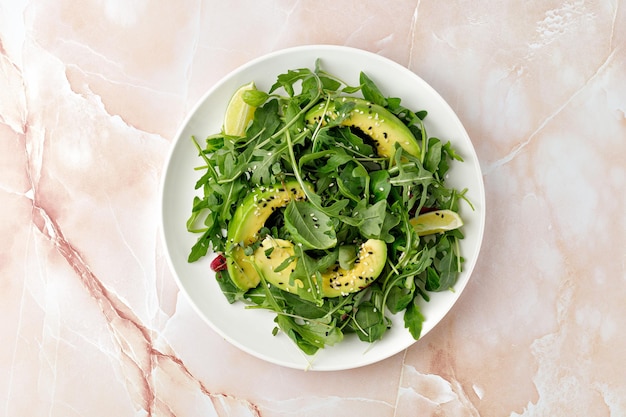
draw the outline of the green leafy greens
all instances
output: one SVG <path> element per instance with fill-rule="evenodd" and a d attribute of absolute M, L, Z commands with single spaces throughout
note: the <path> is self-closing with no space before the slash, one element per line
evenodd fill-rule
<path fill-rule="evenodd" d="M 295 295 L 268 284 L 262 277 L 262 285 L 244 292 L 231 282 L 227 270 L 216 272 L 218 282 L 229 302 L 246 302 L 249 308 L 269 309 L 276 313 L 276 332 L 283 331 L 305 353 L 312 354 L 321 348 L 340 342 L 346 334 L 353 333 L 366 343 L 381 339 L 392 324 L 387 315 L 404 312 L 404 324 L 414 338 L 418 339 L 425 319 L 420 310 L 420 300 L 429 301 L 428 292 L 452 289 L 464 262 L 458 247 L 463 232 L 456 230 L 419 238 L 409 221 L 417 214 L 427 209 L 450 209 L 456 211 L 466 192 L 446 187 L 444 179 L 452 161 L 462 161 L 450 143 L 428 136 L 423 122 L 427 111 L 412 111 L 401 105 L 400 98 L 387 97 L 365 73 L 360 74 L 358 86 L 350 86 L 322 69 L 318 60 L 314 69 L 302 68 L 281 73 L 268 91 L 247 91 L 243 99 L 257 109 L 244 137 L 231 137 L 219 132 L 202 141 L 192 138 L 203 164 L 198 169 L 204 172 L 195 186 L 202 197 L 195 197 L 186 228 L 200 237 L 189 253 L 189 262 L 197 261 L 210 251 L 221 253 L 228 250 L 224 233 L 240 201 L 254 188 L 296 179 L 305 191 L 306 200 L 292 202 L 272 214 L 261 233 L 294 242 L 295 254 L 276 268 L 280 271 L 295 259 L 297 264 L 290 276 L 291 280 L 300 279 L 305 286 Z M 367 100 L 388 109 L 409 128 L 422 147 L 419 157 L 409 154 L 397 145 L 391 158 L 380 157 L 371 139 L 360 130 L 341 125 L 343 115 L 349 112 L 355 103 L 347 102 L 334 109 L 339 116 L 325 123 L 307 124 L 304 115 L 319 102 L 332 107 L 336 97 L 358 94 Z M 384 240 L 388 248 L 384 269 L 379 278 L 366 288 L 342 297 L 324 298 L 310 288 L 321 287 L 321 274 L 337 262 L 346 269 L 354 265 L 358 243 L 370 238 Z"/>

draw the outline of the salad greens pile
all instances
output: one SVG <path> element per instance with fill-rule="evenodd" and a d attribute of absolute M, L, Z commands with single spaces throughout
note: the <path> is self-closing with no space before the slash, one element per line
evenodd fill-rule
<path fill-rule="evenodd" d="M 424 125 L 427 111 L 413 111 L 403 106 L 399 98 L 387 97 L 365 73 L 361 72 L 358 86 L 351 86 L 323 70 L 318 59 L 314 69 L 302 68 L 281 73 L 268 92 L 253 89 L 244 94 L 244 101 L 257 109 L 243 137 L 214 134 L 200 142 L 192 138 L 205 164 L 197 168 L 204 173 L 195 185 L 202 195 L 194 197 L 192 213 L 187 222 L 187 230 L 200 235 L 190 252 L 188 262 L 196 262 L 211 250 L 221 261 L 228 248 L 225 233 L 236 209 L 253 189 L 293 181 L 308 184 L 306 206 L 290 205 L 275 211 L 268 219 L 256 242 L 244 249 L 250 256 L 266 235 L 294 242 L 295 254 L 289 261 L 298 261 L 291 276 L 318 276 L 337 262 L 348 270 L 356 260 L 359 244 L 368 239 L 382 239 L 387 245 L 385 265 L 377 280 L 362 290 L 340 297 L 326 298 L 318 291 L 309 291 L 307 296 L 281 290 L 261 277 L 261 285 L 244 291 L 234 284 L 225 268 L 215 267 L 218 284 L 230 303 L 243 302 L 250 308 L 268 309 L 275 312 L 275 332 L 284 331 L 306 355 L 341 341 L 346 334 L 353 333 L 362 341 L 373 342 L 382 338 L 391 325 L 389 314 L 404 312 L 404 324 L 414 338 L 419 339 L 424 319 L 420 311 L 420 300 L 429 301 L 429 292 L 452 290 L 464 262 L 458 248 L 463 235 L 460 229 L 419 237 L 409 221 L 418 214 L 437 209 L 447 209 L 458 212 L 460 201 L 467 201 L 464 191 L 447 187 L 444 180 L 452 162 L 462 160 L 450 143 L 428 135 Z M 420 155 L 412 155 L 396 144 L 392 157 L 380 156 L 371 138 L 362 131 L 340 123 L 354 107 L 354 102 L 334 100 L 338 97 L 355 95 L 389 110 L 407 126 L 420 144 Z M 313 124 L 307 122 L 304 115 L 321 102 L 334 107 L 336 118 Z"/>

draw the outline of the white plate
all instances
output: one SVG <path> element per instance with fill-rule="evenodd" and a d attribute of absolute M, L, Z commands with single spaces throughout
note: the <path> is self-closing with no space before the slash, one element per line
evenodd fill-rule
<path fill-rule="evenodd" d="M 194 185 L 199 175 L 193 168 L 202 164 L 190 137 L 195 136 L 200 139 L 220 130 L 228 101 L 235 90 L 243 84 L 254 81 L 259 89 L 266 90 L 275 82 L 276 76 L 289 70 L 306 67 L 313 68 L 317 58 L 321 59 L 323 69 L 339 77 L 350 85 L 358 85 L 359 72 L 364 71 L 374 80 L 386 96 L 400 97 L 407 108 L 429 111 L 425 122 L 428 134 L 451 142 L 466 162 L 453 164 L 448 181 L 453 187 L 470 189 L 467 195 L 474 205 L 475 212 L 464 206 L 461 213 L 465 221 L 464 231 L 466 237 L 461 243 L 461 251 L 466 261 L 453 292 L 433 293 L 429 303 L 423 303 L 422 310 L 425 317 L 422 336 L 429 332 L 455 304 L 467 283 L 477 260 L 482 240 L 485 218 L 485 201 L 481 170 L 472 144 L 462 124 L 449 106 L 432 87 L 408 69 L 388 59 L 366 51 L 346 47 L 317 45 L 292 48 L 275 52 L 252 61 L 229 74 L 210 90 L 198 103 L 180 129 L 166 164 L 161 187 L 162 207 L 162 232 L 169 262 L 180 288 L 187 296 L 198 312 L 214 330 L 234 345 L 257 357 L 279 365 L 299 369 L 322 370 L 342 370 L 374 363 L 389 357 L 412 345 L 415 341 L 404 327 L 401 313 L 393 317 L 393 328 L 385 334 L 384 339 L 373 344 L 362 343 L 355 337 L 347 337 L 338 345 L 324 349 L 312 357 L 306 356 L 283 334 L 272 336 L 274 314 L 260 310 L 246 310 L 242 303 L 228 304 L 220 290 L 209 267 L 211 256 L 192 264 L 187 262 L 188 253 L 198 236 L 187 232 L 185 223 L 191 212 L 191 205 L 195 192 Z"/>

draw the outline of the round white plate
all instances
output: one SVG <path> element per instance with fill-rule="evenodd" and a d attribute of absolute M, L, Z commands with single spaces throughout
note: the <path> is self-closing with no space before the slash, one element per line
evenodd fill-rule
<path fill-rule="evenodd" d="M 278 75 L 290 69 L 314 68 L 316 58 L 321 60 L 322 68 L 350 85 L 358 85 L 359 72 L 364 71 L 379 87 L 386 96 L 401 98 L 404 106 L 412 109 L 429 111 L 425 123 L 429 135 L 451 141 L 457 152 L 465 159 L 463 163 L 453 163 L 447 184 L 468 191 L 467 196 L 474 205 L 474 211 L 463 205 L 461 213 L 465 223 L 461 251 L 466 262 L 453 291 L 432 294 L 430 302 L 421 305 L 425 319 L 422 336 L 429 332 L 455 304 L 467 283 L 477 260 L 482 240 L 485 220 L 485 202 L 482 175 L 474 148 L 462 124 L 449 106 L 435 90 L 410 70 L 388 59 L 366 51 L 340 46 L 317 45 L 292 48 L 275 52 L 254 60 L 232 72 L 206 93 L 184 122 L 175 140 L 165 167 L 161 188 L 162 232 L 169 263 L 180 288 L 188 297 L 200 316 L 217 332 L 232 344 L 257 357 L 282 366 L 312 370 L 342 370 L 371 364 L 389 357 L 412 345 L 415 341 L 404 326 L 401 313 L 393 317 L 393 326 L 380 341 L 372 344 L 361 342 L 355 337 L 348 336 L 338 345 L 321 350 L 314 356 L 305 356 L 285 334 L 272 335 L 274 314 L 267 311 L 245 309 L 242 303 L 228 304 L 219 288 L 209 267 L 212 255 L 191 264 L 187 262 L 188 252 L 199 236 L 186 231 L 186 221 L 190 215 L 193 198 L 196 193 L 193 186 L 201 173 L 193 169 L 202 164 L 190 137 L 194 136 L 201 140 L 209 135 L 220 131 L 226 106 L 233 92 L 242 85 L 253 80 L 259 89 L 267 91 Z"/>

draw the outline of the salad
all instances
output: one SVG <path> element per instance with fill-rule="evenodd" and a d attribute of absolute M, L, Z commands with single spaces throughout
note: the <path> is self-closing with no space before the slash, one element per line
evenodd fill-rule
<path fill-rule="evenodd" d="M 400 98 L 386 96 L 363 71 L 354 87 L 325 71 L 318 59 L 313 68 L 299 68 L 280 74 L 268 91 L 258 90 L 252 82 L 238 89 L 228 105 L 222 131 L 202 140 L 192 139 L 203 162 L 192 209 L 187 225 L 188 231 L 199 235 L 187 259 L 192 263 L 212 253 L 211 265 L 223 294 L 230 303 L 243 302 L 247 308 L 266 309 L 275 313 L 274 335 L 283 331 L 305 353 L 311 355 L 320 349 L 340 342 L 348 334 L 355 334 L 362 342 L 373 342 L 382 338 L 391 325 L 390 315 L 403 313 L 404 325 L 415 339 L 419 338 L 424 320 L 419 303 L 429 300 L 429 292 L 452 290 L 464 261 L 458 245 L 463 236 L 459 206 L 463 200 L 471 206 L 463 191 L 446 186 L 445 179 L 451 163 L 463 161 L 450 142 L 428 136 L 424 123 L 427 111 L 414 111 L 403 106 Z"/>

